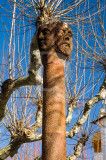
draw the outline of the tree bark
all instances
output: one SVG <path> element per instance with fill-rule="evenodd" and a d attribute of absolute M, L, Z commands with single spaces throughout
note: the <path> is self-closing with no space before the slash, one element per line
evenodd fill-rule
<path fill-rule="evenodd" d="M 52 51 L 42 57 L 42 62 L 44 66 L 43 81 L 43 112 L 42 131 L 42 159 L 45 160 L 57 160 L 55 159 L 62 160 L 66 160 L 66 141 L 65 122 L 65 60 L 62 59 L 57 56 L 56 52 L 52 52 Z"/>

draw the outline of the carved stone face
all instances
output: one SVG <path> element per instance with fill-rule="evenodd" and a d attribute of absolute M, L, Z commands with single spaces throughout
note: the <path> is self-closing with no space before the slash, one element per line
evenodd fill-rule
<path fill-rule="evenodd" d="M 58 23 L 53 23 L 45 24 L 38 29 L 37 38 L 38 36 L 38 43 L 40 51 L 50 51 L 52 49 L 56 50 L 55 51 L 64 55 L 68 58 L 72 50 L 72 31 L 70 27 L 67 23 L 63 22 L 56 22 Z"/>
<path fill-rule="evenodd" d="M 37 35 L 38 39 L 38 44 L 40 51 L 48 51 L 55 46 L 55 39 L 54 34 L 55 36 L 54 32 L 53 28 L 54 30 L 54 25 L 49 24 L 45 24 L 39 28 L 38 31 Z"/>
<path fill-rule="evenodd" d="M 67 23 L 63 22 L 59 23 L 58 22 L 56 29 L 57 33 L 56 31 L 56 38 L 57 36 L 56 41 L 56 49 L 55 47 L 56 52 L 58 52 L 64 55 L 68 58 L 72 50 L 72 45 L 73 47 L 72 40 L 72 31 L 70 27 Z"/>

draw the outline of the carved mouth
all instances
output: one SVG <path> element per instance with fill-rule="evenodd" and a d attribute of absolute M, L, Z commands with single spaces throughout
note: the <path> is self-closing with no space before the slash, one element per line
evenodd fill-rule
<path fill-rule="evenodd" d="M 60 44 L 60 46 L 62 45 L 66 45 L 65 46 L 70 48 L 70 44 L 65 42 L 64 42 Z"/>

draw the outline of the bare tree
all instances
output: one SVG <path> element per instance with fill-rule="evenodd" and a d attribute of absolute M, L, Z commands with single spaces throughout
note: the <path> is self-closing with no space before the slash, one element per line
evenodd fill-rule
<path fill-rule="evenodd" d="M 88 147 L 91 146 L 90 139 L 95 129 L 90 122 L 98 116 L 99 108 L 105 106 L 106 90 L 106 79 L 105 75 L 106 67 L 106 44 L 105 35 L 106 37 L 105 28 L 105 12 L 106 2 L 98 0 L 93 4 L 88 0 L 85 1 L 79 0 L 69 2 L 60 0 L 56 1 L 47 0 L 49 1 L 27 0 L 23 1 L 19 0 L 7 0 L 7 4 L 2 2 L 1 7 L 1 17 L 2 31 L 7 31 L 1 33 L 4 37 L 1 52 L 2 59 L 0 60 L 1 66 L 0 72 L 2 85 L 1 83 L 0 108 L 1 130 L 1 141 L 5 142 L 5 138 L 9 144 L 4 146 L 1 145 L 0 156 L 1 159 L 5 159 L 9 156 L 13 157 L 21 147 L 23 143 L 34 142 L 42 139 L 41 126 L 42 128 L 42 108 L 43 104 L 42 91 L 42 79 L 39 75 L 41 64 L 39 48 L 36 39 L 35 28 L 33 29 L 35 25 L 37 29 L 45 23 L 48 24 L 51 20 L 56 23 L 60 20 L 66 22 L 71 26 L 73 34 L 73 50 L 65 66 L 66 90 L 66 96 L 65 98 L 67 111 L 66 121 L 66 136 L 69 140 L 67 150 L 67 159 L 75 159 L 80 156 L 83 160 L 85 146 L 89 151 Z M 69 153 L 69 146 L 71 143 L 71 153 Z M 40 156 L 35 159 L 40 159 L 43 157 Z M 72 151 L 73 145 L 74 143 L 74 151 Z M 8 20 L 12 19 L 12 23 Z M 29 51 L 31 55 L 29 59 Z M 99 102 L 103 101 L 103 105 Z M 5 19 L 2 19 L 4 15 Z M 31 42 L 31 48 L 29 47 Z M 92 154 L 93 150 L 91 150 Z"/>

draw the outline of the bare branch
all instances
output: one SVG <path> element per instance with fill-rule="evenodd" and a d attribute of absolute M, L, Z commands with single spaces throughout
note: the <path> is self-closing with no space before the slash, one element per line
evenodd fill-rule
<path fill-rule="evenodd" d="M 41 134 L 37 135 L 29 128 L 22 128 L 21 132 L 17 134 L 17 136 L 12 139 L 11 140 L 10 144 L 8 145 L 4 148 L 0 150 L 0 160 L 6 159 L 8 156 L 12 157 L 17 153 L 19 148 L 23 143 L 27 143 L 36 141 L 41 140 L 42 136 Z"/>
<path fill-rule="evenodd" d="M 0 97 L 0 121 L 4 118 L 6 111 L 6 105 L 10 97 L 13 92 L 14 91 L 19 88 L 23 86 L 30 85 L 40 85 L 43 83 L 40 81 L 35 81 L 37 82 L 31 81 L 31 80 L 29 76 L 27 77 L 19 77 L 19 78 L 15 80 L 14 79 L 10 85 L 9 83 L 9 88 L 7 87 L 9 89 L 5 90 L 5 92 L 2 91 Z"/>
<path fill-rule="evenodd" d="M 40 98 L 37 103 L 38 109 L 36 116 L 36 121 L 31 127 L 25 126 L 21 120 L 16 120 L 17 124 L 13 127 L 10 123 L 7 128 L 11 135 L 11 137 L 10 144 L 6 146 L 6 147 L 1 150 L 0 151 L 0 159 L 4 159 L 8 157 L 9 156 L 13 157 L 18 151 L 18 150 L 23 143 L 27 143 L 37 141 L 42 139 L 42 134 L 35 134 L 36 131 L 37 133 L 38 127 L 39 129 L 42 125 L 42 107 L 43 105 L 42 98 Z"/>
<path fill-rule="evenodd" d="M 80 141 L 79 139 L 75 147 L 74 148 L 74 152 L 72 156 L 68 156 L 67 155 L 66 160 L 75 160 L 81 155 L 83 144 L 84 146 L 87 141 L 88 141 L 88 137 L 83 136 L 83 137 L 80 138 Z M 42 160 L 42 156 L 39 156 L 34 159 L 35 160 Z"/>
<path fill-rule="evenodd" d="M 86 102 L 84 110 L 82 116 L 76 123 L 72 129 L 70 131 L 66 132 L 66 136 L 67 138 L 71 138 L 75 135 L 80 131 L 80 128 L 85 121 L 87 120 L 89 113 L 91 110 L 91 109 L 93 106 L 95 104 L 102 100 L 104 100 L 106 96 L 106 75 L 103 83 L 101 87 L 100 86 L 100 90 L 98 94 L 90 100 L 87 102 Z"/>
<path fill-rule="evenodd" d="M 74 154 L 71 156 L 67 156 L 66 160 L 75 160 L 81 155 L 83 144 L 84 146 L 87 140 L 88 142 L 88 136 L 87 139 L 84 135 L 84 137 L 81 137 L 80 140 L 79 139 L 75 147 L 74 148 Z"/>
<path fill-rule="evenodd" d="M 70 103 L 68 108 L 67 109 L 67 113 L 68 111 L 66 119 L 66 124 L 69 124 L 70 123 L 72 119 L 72 115 L 73 111 L 76 107 L 77 106 L 75 102 L 71 102 L 71 105 Z"/>
<path fill-rule="evenodd" d="M 38 99 L 37 107 L 38 105 L 38 109 L 36 115 L 36 120 L 32 126 L 31 128 L 35 133 L 38 129 L 38 128 L 42 127 L 42 112 L 43 104 L 43 100 L 41 98 L 39 101 Z"/>

